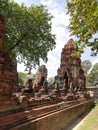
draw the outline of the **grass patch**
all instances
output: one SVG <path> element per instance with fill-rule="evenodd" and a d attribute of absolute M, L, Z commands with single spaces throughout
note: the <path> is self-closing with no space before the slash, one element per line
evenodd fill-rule
<path fill-rule="evenodd" d="M 98 105 L 98 99 L 97 99 L 95 100 L 94 101 L 95 105 Z"/>
<path fill-rule="evenodd" d="M 92 111 L 91 111 L 89 115 L 86 119 L 86 121 L 85 119 L 83 123 L 80 127 L 79 130 L 98 130 L 98 100 L 96 101 L 95 102 L 95 106 Z"/>

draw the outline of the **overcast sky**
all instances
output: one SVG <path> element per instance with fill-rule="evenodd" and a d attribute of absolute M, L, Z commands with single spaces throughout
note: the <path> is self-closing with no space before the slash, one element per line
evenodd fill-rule
<path fill-rule="evenodd" d="M 62 49 L 67 42 L 70 38 L 73 38 L 73 40 L 76 40 L 72 37 L 70 37 L 69 33 L 69 29 L 68 31 L 67 27 L 69 23 L 69 15 L 66 14 L 66 0 L 13 0 L 20 4 L 21 3 L 25 3 L 26 6 L 29 6 L 33 4 L 36 5 L 42 4 L 46 6 L 49 11 L 54 17 L 52 20 L 52 33 L 56 35 L 56 48 L 50 52 L 48 54 L 48 60 L 47 64 L 45 64 L 48 70 L 48 77 L 52 77 L 56 75 L 57 74 L 57 70 L 60 65 L 60 63 L 61 53 Z M 98 62 L 98 57 L 91 57 L 90 54 L 90 49 L 86 48 L 84 53 L 83 53 L 81 57 L 82 61 L 85 60 L 90 60 L 93 64 L 97 62 Z M 24 69 L 23 64 L 18 64 L 18 69 L 19 73 L 21 70 L 23 73 Z M 33 69 L 32 72 L 34 73 L 37 71 Z"/>

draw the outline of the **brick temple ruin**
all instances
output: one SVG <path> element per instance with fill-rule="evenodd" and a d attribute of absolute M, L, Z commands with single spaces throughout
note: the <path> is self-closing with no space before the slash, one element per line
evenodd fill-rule
<path fill-rule="evenodd" d="M 61 62 L 60 66 L 61 72 L 61 76 L 66 79 L 67 77 L 68 83 L 68 87 L 70 87 L 70 84 L 72 81 L 73 87 L 76 87 L 82 90 L 85 90 L 86 88 L 86 77 L 85 77 L 83 69 L 82 69 L 80 56 L 78 57 L 74 57 L 73 58 L 72 53 L 74 53 L 77 49 L 75 46 L 74 40 L 73 39 L 69 39 L 71 40 L 68 40 L 67 45 L 66 43 L 63 49 L 62 48 L 61 58 Z"/>
<path fill-rule="evenodd" d="M 85 84 L 86 80 L 84 73 L 81 66 L 81 61 L 80 57 L 76 58 L 73 58 L 71 54 L 76 51 L 76 49 L 74 45 L 74 41 L 71 39 L 69 40 L 62 50 L 61 57 L 61 62 L 60 67 L 57 71 L 57 76 L 55 76 L 55 82 L 52 86 L 48 86 L 47 79 L 47 74 L 48 72 L 45 65 L 41 65 L 37 70 L 35 79 L 34 84 L 32 84 L 32 80 L 27 80 L 29 81 L 30 89 L 32 89 L 32 91 L 27 91 L 15 92 L 18 86 L 18 80 L 17 65 L 16 60 L 12 61 L 9 56 L 4 53 L 2 49 L 2 45 L 4 32 L 5 22 L 5 18 L 1 16 L 0 17 L 0 129 L 5 130 L 13 129 L 18 130 L 22 130 L 30 127 L 30 129 L 39 130 L 44 130 L 48 129 L 55 130 L 61 130 L 61 129 L 66 127 L 72 120 L 79 116 L 80 116 L 92 107 L 93 103 L 93 99 L 87 93 Z M 38 87 L 37 91 L 35 91 L 36 86 L 37 87 Z M 61 83 L 62 81 L 62 87 L 61 85 L 60 87 Z M 67 98 L 70 97 L 72 98 Z"/>
<path fill-rule="evenodd" d="M 17 69 L 17 65 L 16 61 L 12 61 L 9 56 L 4 53 L 2 49 L 2 45 L 4 32 L 5 24 L 5 17 L 0 16 L 0 106 L 4 105 L 5 106 L 13 104 L 13 99 L 10 99 L 12 92 L 14 92 L 16 89 L 18 85 L 18 76 Z"/>
<path fill-rule="evenodd" d="M 34 82 L 33 87 L 38 86 L 41 88 L 43 85 L 43 83 L 46 79 L 47 81 L 47 74 L 48 72 L 45 65 L 41 65 L 40 67 L 39 65 L 38 71 L 37 69 L 36 76 Z"/>
<path fill-rule="evenodd" d="M 47 76 L 48 71 L 47 70 L 45 65 L 41 65 L 38 69 L 36 73 L 36 76 L 33 85 L 29 88 L 34 89 L 30 92 L 33 92 L 33 96 L 32 94 L 31 97 L 34 96 L 35 89 L 37 86 L 37 92 L 38 90 L 40 94 L 44 94 L 39 90 L 46 89 L 48 95 L 49 94 L 54 93 L 54 95 L 61 94 L 61 90 L 63 88 L 64 90 L 65 94 L 68 92 L 71 87 L 76 89 L 79 88 L 83 91 L 85 87 L 85 83 L 86 79 L 84 75 L 84 71 L 82 69 L 81 65 L 81 61 L 80 57 L 76 58 L 72 57 L 72 53 L 76 51 L 77 48 L 75 48 L 74 42 L 71 38 L 67 43 L 62 50 L 61 57 L 61 62 L 60 67 L 58 70 L 58 74 L 56 78 L 59 80 L 55 82 L 54 90 L 50 89 L 48 89 Z M 2 49 L 2 45 L 4 32 L 5 22 L 5 18 L 1 16 L 0 19 L 0 94 L 1 98 L 0 99 L 2 105 L 3 100 L 4 102 L 4 104 L 9 106 L 15 104 L 13 105 L 17 104 L 15 100 L 14 101 L 13 91 L 14 93 L 18 86 L 18 80 L 17 65 L 16 60 L 12 61 L 9 56 L 4 53 Z M 60 87 L 60 83 L 59 85 L 60 80 L 60 76 L 63 82 L 62 87 L 61 89 Z M 31 96 L 22 96 L 25 97 L 26 103 L 27 103 L 30 97 Z M 23 100 L 25 99 L 23 98 L 22 98 Z M 5 102 L 4 100 L 2 99 L 5 99 Z M 25 92 L 27 92 L 26 90 Z M 8 98 L 9 96 L 9 100 Z M 13 99 L 13 103 L 12 101 Z"/>

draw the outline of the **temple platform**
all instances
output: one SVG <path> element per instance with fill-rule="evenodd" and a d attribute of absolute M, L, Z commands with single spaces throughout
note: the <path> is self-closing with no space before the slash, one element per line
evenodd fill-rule
<path fill-rule="evenodd" d="M 0 130 L 33 130 L 31 129 L 38 130 L 60 130 L 64 128 L 73 120 L 79 116 L 80 116 L 91 109 L 94 103 L 93 100 L 93 98 L 88 98 L 90 99 L 83 98 L 72 100 L 71 101 L 66 99 L 67 98 L 63 98 L 63 100 L 59 99 L 60 100 L 55 99 L 54 102 L 52 99 L 52 102 L 47 100 L 48 101 L 42 100 L 36 100 L 36 101 L 35 105 L 34 102 L 31 104 L 18 106 L 12 109 L 5 110 L 0 111 Z"/>

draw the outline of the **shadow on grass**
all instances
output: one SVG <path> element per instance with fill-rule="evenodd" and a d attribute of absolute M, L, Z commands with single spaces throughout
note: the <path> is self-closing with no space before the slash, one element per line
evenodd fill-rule
<path fill-rule="evenodd" d="M 76 126 L 89 114 L 92 110 L 93 109 L 97 106 L 98 106 L 98 99 L 96 100 L 94 100 L 94 105 L 93 106 L 89 111 L 82 115 L 77 118 L 70 123 L 69 123 L 67 127 L 61 130 L 79 130 L 77 129 L 79 128 L 76 129 Z"/>
<path fill-rule="evenodd" d="M 73 120 L 71 123 L 69 123 L 67 127 L 63 128 L 62 130 L 76 130 L 75 128 L 76 128 L 77 125 L 81 122 L 92 110 L 96 106 L 96 103 L 94 103 L 94 106 L 87 112 L 85 114 L 83 114 L 77 118 Z M 98 105 L 98 104 L 97 104 Z M 78 130 L 78 129 L 77 130 Z"/>

